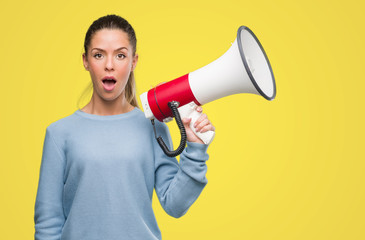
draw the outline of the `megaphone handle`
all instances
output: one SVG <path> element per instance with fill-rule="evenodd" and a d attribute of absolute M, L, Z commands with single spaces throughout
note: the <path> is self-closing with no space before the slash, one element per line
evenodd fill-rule
<path fill-rule="evenodd" d="M 203 133 L 199 132 L 196 132 L 196 131 L 194 127 L 195 122 L 198 120 L 202 113 L 201 113 L 197 111 L 196 110 L 197 105 L 193 102 L 191 102 L 187 104 L 178 108 L 179 113 L 182 119 L 183 118 L 190 118 L 192 119 L 189 125 L 191 130 L 205 143 L 203 144 L 209 145 L 212 141 L 215 135 L 215 132 L 213 131 L 208 131 Z"/>

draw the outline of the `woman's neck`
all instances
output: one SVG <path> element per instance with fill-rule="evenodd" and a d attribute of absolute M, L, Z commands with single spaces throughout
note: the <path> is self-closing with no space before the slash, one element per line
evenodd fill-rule
<path fill-rule="evenodd" d="M 117 98 L 111 101 L 107 101 L 95 95 L 95 91 L 89 103 L 81 109 L 83 111 L 90 114 L 100 115 L 104 116 L 109 115 L 115 115 L 125 113 L 130 111 L 134 109 L 134 106 L 127 102 L 125 98 L 124 94 L 122 94 Z"/>

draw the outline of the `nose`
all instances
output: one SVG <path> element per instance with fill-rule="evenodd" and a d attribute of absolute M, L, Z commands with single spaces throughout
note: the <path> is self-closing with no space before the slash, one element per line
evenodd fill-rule
<path fill-rule="evenodd" d="M 114 65 L 113 58 L 111 57 L 107 57 L 105 65 L 105 69 L 106 71 L 110 71 L 114 70 Z"/>

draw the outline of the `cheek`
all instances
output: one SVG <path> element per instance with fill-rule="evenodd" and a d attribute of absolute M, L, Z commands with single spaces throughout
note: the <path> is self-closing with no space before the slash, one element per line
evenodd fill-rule
<path fill-rule="evenodd" d="M 117 68 L 118 72 L 123 75 L 129 75 L 131 68 L 131 64 L 128 62 L 123 62 L 119 64 L 118 63 Z"/>
<path fill-rule="evenodd" d="M 91 62 L 89 66 L 90 70 L 92 70 L 94 72 L 99 72 L 100 70 L 101 68 L 102 70 L 102 64 L 99 64 L 95 62 Z"/>
<path fill-rule="evenodd" d="M 90 63 L 89 66 L 89 71 L 91 75 L 91 76 L 100 77 L 101 73 L 102 75 L 103 68 L 100 64 Z"/>

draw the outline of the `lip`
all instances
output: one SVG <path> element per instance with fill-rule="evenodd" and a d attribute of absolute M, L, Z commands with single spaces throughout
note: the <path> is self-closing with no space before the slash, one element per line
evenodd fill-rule
<path fill-rule="evenodd" d="M 112 79 L 116 81 L 115 77 L 111 76 L 106 76 L 102 78 L 102 81 L 108 79 Z"/>
<path fill-rule="evenodd" d="M 117 81 L 113 76 L 106 76 L 102 78 L 102 84 L 105 90 L 107 91 L 111 91 L 115 88 Z M 116 81 L 116 83 L 114 85 L 110 86 L 104 84 L 103 81 L 103 80 L 107 80 L 105 79 L 112 79 Z"/>

